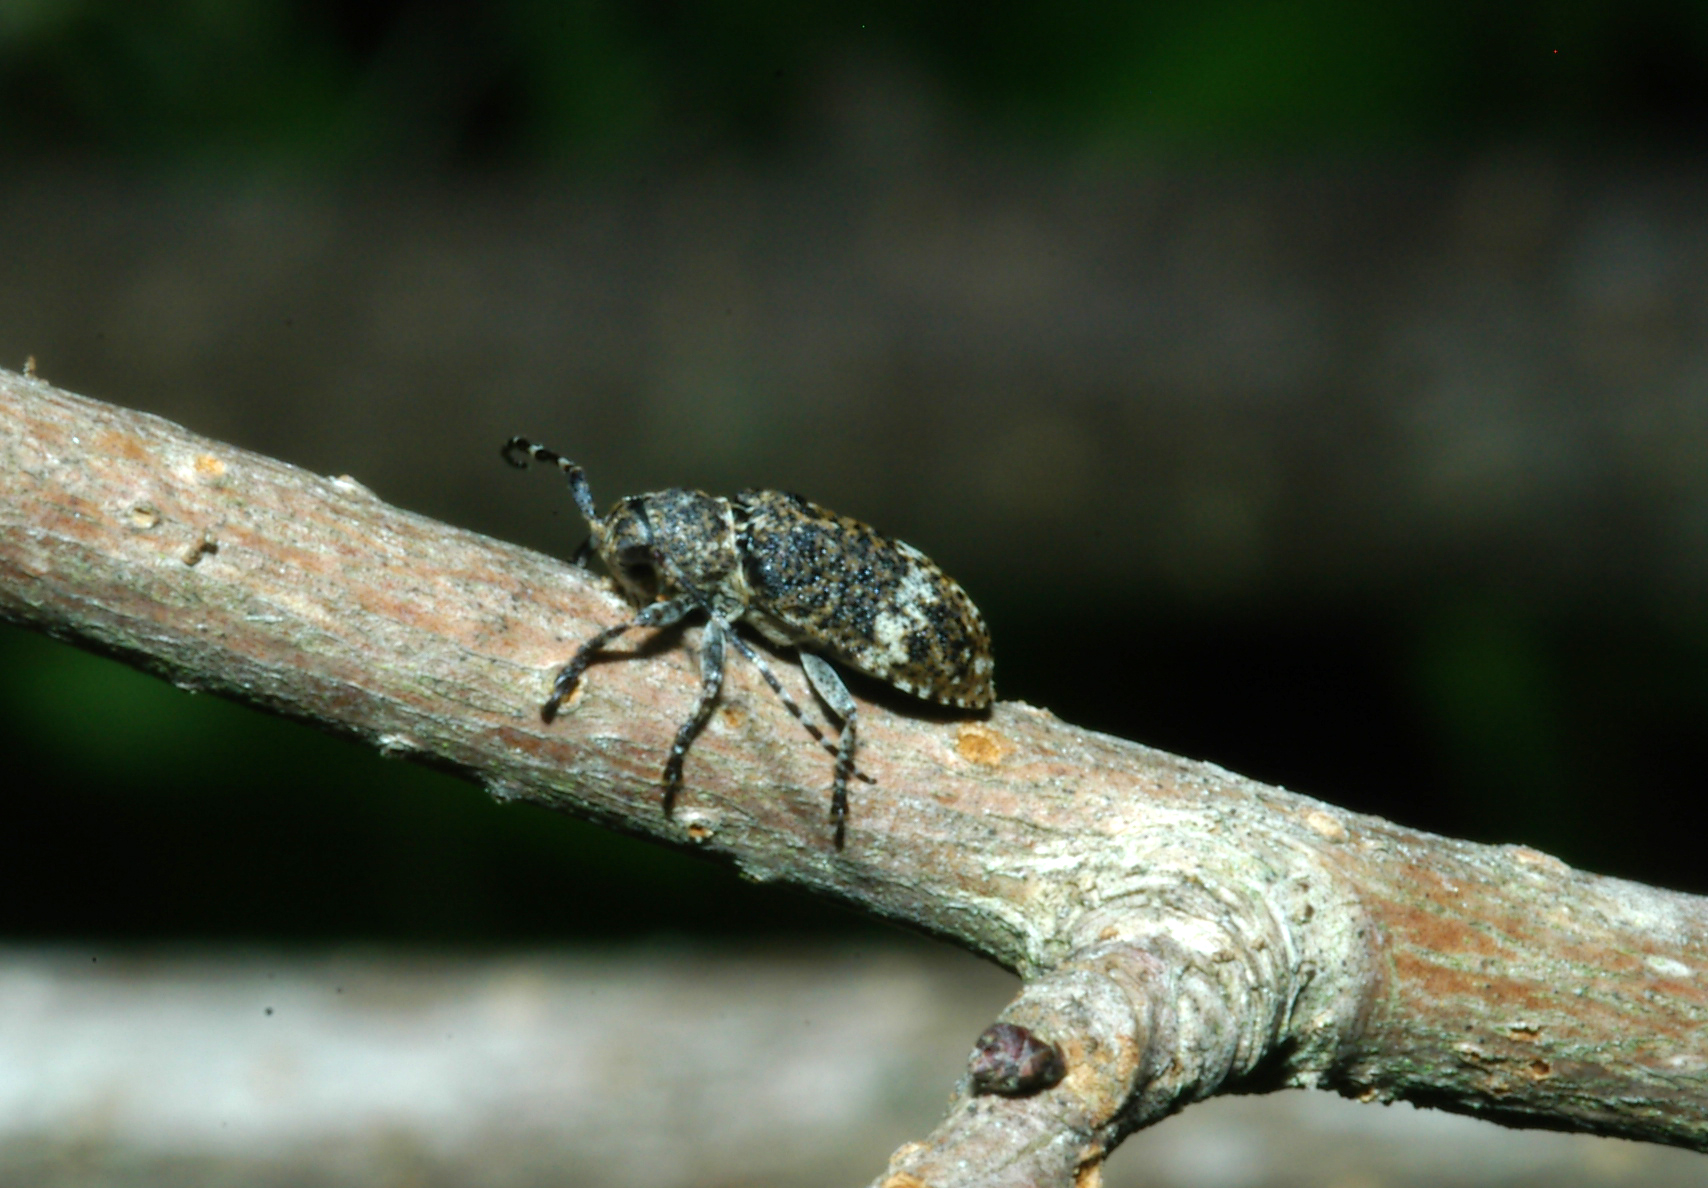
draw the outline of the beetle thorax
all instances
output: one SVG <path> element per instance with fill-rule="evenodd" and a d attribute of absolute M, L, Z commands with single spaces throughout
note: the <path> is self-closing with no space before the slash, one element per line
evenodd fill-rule
<path fill-rule="evenodd" d="M 675 489 L 626 498 L 614 506 L 594 529 L 594 547 L 627 596 L 639 606 L 684 592 L 672 570 L 723 612 L 739 614 L 745 600 L 740 589 L 741 573 L 729 500 L 694 491 Z M 661 568 L 658 556 L 669 558 Z"/>

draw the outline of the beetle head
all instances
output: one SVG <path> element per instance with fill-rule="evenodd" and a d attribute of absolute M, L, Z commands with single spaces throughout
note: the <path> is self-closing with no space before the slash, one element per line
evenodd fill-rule
<path fill-rule="evenodd" d="M 683 581 L 704 597 L 715 598 L 738 567 L 728 502 L 695 491 L 671 490 L 626 498 L 613 507 L 594 528 L 594 547 L 627 596 L 639 606 L 680 593 Z"/>

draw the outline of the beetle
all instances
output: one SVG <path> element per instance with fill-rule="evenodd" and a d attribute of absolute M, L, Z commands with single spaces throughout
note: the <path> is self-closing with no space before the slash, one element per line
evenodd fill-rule
<path fill-rule="evenodd" d="M 513 437 L 500 451 L 508 464 L 525 469 L 529 458 L 558 466 L 591 533 L 575 561 L 598 555 L 638 613 L 589 637 L 557 674 L 541 717 L 552 722 L 597 652 L 634 627 L 665 628 L 698 611 L 707 620 L 700 648 L 701 685 L 694 709 L 678 730 L 662 774 L 664 810 L 668 817 L 681 787 L 684 756 L 710 715 L 722 685 L 726 648 L 733 648 L 751 662 L 801 725 L 835 756 L 830 813 L 837 848 L 844 844 L 848 780 L 856 773 L 857 708 L 830 659 L 933 703 L 983 712 L 994 702 L 992 650 L 984 619 L 962 587 L 917 549 L 791 493 L 749 488 L 730 498 L 675 488 L 622 498 L 602 517 L 597 513 L 585 473 L 578 464 L 523 437 Z M 795 648 L 806 677 L 822 702 L 843 725 L 834 748 L 796 703 L 761 656 L 734 629 L 744 621 L 772 644 Z"/>

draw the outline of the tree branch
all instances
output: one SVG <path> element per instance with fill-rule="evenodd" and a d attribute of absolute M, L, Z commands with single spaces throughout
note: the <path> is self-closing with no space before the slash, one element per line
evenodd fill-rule
<path fill-rule="evenodd" d="M 1018 1095 L 975 1094 L 970 1076 L 938 1132 L 897 1152 L 883 1186 L 1092 1185 L 1103 1157 L 1126 1134 L 1210 1093 L 1319 1085 L 1368 1100 L 1406 1099 L 1516 1124 L 1595 1132 L 1708 1150 L 1708 901 L 1578 872 L 1531 849 L 1480 846 L 1417 833 L 1140 746 L 1075 728 L 1023 703 L 1000 703 L 986 721 L 947 720 L 904 703 L 861 704 L 861 765 L 878 783 L 856 786 L 844 850 L 833 849 L 827 814 L 828 764 L 747 665 L 732 667 L 718 712 L 693 750 L 674 818 L 662 816 L 657 780 L 667 745 L 694 701 L 698 674 L 685 648 L 661 647 L 643 661 L 599 664 L 554 725 L 537 714 L 553 674 L 581 640 L 628 612 L 603 582 L 559 561 L 388 507 L 351 479 L 327 479 L 11 373 L 0 373 L 0 616 L 136 663 L 185 687 L 205 689 L 363 738 L 387 753 L 457 770 L 503 799 L 525 798 L 734 862 L 752 878 L 791 882 L 953 940 L 1021 973 L 1029 982 L 1003 1017 L 1061 1053 L 1066 1076 Z"/>

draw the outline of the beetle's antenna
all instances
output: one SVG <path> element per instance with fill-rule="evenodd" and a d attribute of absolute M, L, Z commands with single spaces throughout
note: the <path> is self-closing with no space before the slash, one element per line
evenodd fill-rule
<path fill-rule="evenodd" d="M 512 438 L 502 447 L 501 454 L 507 463 L 518 469 L 526 469 L 527 461 L 517 455 L 524 452 L 536 460 L 556 464 L 564 473 L 573 498 L 582 514 L 589 524 L 597 529 L 598 520 L 589 485 L 582 468 L 577 464 L 547 448 L 518 436 Z"/>

